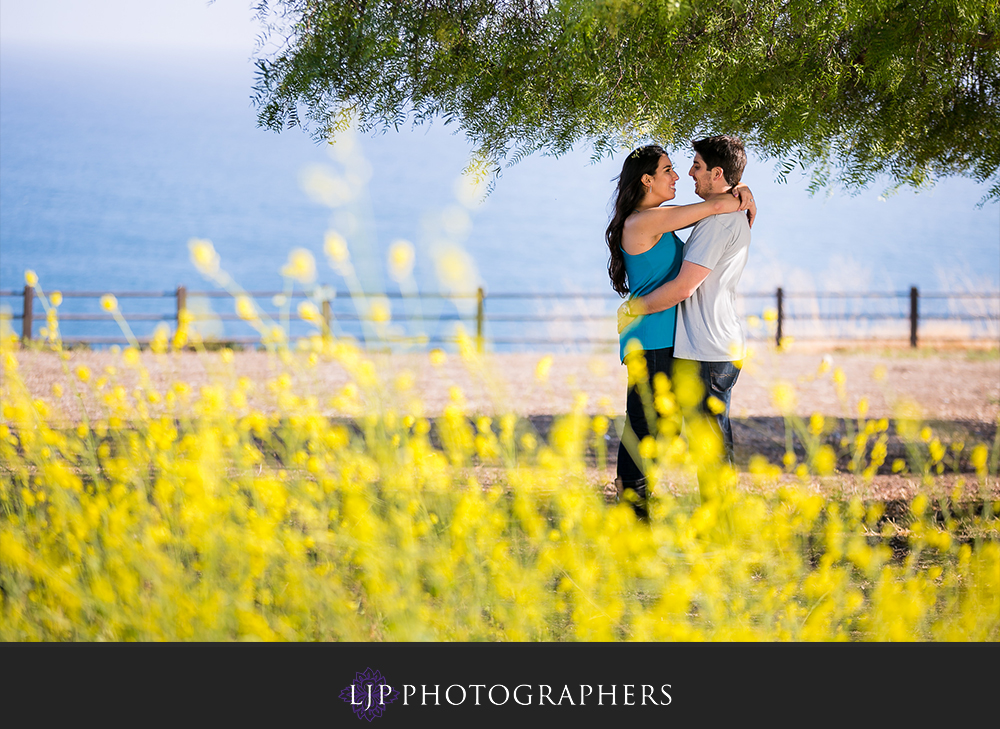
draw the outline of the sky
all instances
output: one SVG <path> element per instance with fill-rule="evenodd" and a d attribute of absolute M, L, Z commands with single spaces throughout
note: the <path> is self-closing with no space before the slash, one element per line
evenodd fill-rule
<path fill-rule="evenodd" d="M 0 44 L 43 48 L 88 49 L 212 50 L 251 53 L 260 29 L 249 0 L 76 0 L 1 0 L 0 5 Z"/>
<path fill-rule="evenodd" d="M 160 57 L 172 51 L 218 52 L 220 65 L 236 64 L 246 69 L 248 84 L 245 94 L 248 99 L 250 60 L 256 53 L 261 24 L 254 17 L 253 0 L 34 0 L 0 0 L 0 42 L 6 51 L 20 48 L 49 49 L 63 53 L 78 50 L 89 55 L 99 50 L 120 59 L 136 57 L 141 50 Z M 845 233 L 829 247 L 838 257 L 830 268 L 857 285 L 877 287 L 879 282 L 865 280 L 861 273 L 870 268 L 861 253 L 851 254 L 863 248 L 867 236 L 891 237 L 902 222 L 912 223 L 917 218 L 928 217 L 927 226 L 940 225 L 942 194 L 959 188 L 967 200 L 952 214 L 954 219 L 945 226 L 949 234 L 963 236 L 966 222 L 984 220 L 984 213 L 972 208 L 986 189 L 967 180 L 949 180 L 938 189 L 920 193 L 919 199 L 906 191 L 887 204 L 879 200 L 877 185 L 851 201 L 842 192 L 824 204 L 823 195 L 806 199 L 802 181 L 792 180 L 785 186 L 773 185 L 772 160 L 757 164 L 755 183 L 759 201 L 771 194 L 771 209 L 783 217 L 782 237 L 798 218 L 804 227 L 816 228 L 816 221 L 840 217 L 846 230 L 852 219 L 878 220 L 880 226 Z M 769 253 L 766 220 L 762 220 L 758 237 L 758 268 L 770 278 L 758 281 L 745 278 L 746 284 L 769 288 L 776 280 L 788 279 L 785 253 Z M 557 164 L 531 158 L 508 171 L 493 197 L 496 204 L 518 176 L 535 175 L 544 167 L 555 176 Z M 991 248 L 988 261 L 978 258 L 962 263 L 973 275 L 983 271 L 991 288 L 1000 274 L 1000 267 Z M 998 216 L 998 205 L 992 203 L 985 214 L 992 229 Z M 884 215 L 867 209 L 884 205 Z M 686 149 L 678 164 L 686 170 Z M 774 258 L 773 264 L 763 265 L 769 254 Z M 693 202 L 690 194 L 679 203 Z M 856 255 L 861 262 L 856 266 L 851 256 Z M 816 251 L 825 258 L 830 250 Z"/>

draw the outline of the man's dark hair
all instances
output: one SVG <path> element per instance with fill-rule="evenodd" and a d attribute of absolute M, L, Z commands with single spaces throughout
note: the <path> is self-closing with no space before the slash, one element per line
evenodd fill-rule
<path fill-rule="evenodd" d="M 740 182 L 747 160 L 743 144 L 739 138 L 731 136 L 715 136 L 691 142 L 694 151 L 700 154 L 709 170 L 718 167 L 723 170 L 724 177 L 729 186 L 735 186 Z"/>

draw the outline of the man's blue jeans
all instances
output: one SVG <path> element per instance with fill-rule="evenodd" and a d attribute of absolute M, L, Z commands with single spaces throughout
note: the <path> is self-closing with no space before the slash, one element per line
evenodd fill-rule
<path fill-rule="evenodd" d="M 730 411 L 731 393 L 741 369 L 732 362 L 699 362 L 700 368 L 700 376 L 705 388 L 705 394 L 702 404 L 703 412 L 709 420 L 717 425 L 725 450 L 726 458 L 731 466 L 735 466 L 733 434 L 730 418 Z M 716 398 L 725 408 L 720 412 L 713 412 L 720 409 L 717 404 L 714 410 L 709 405 L 710 397 Z"/>

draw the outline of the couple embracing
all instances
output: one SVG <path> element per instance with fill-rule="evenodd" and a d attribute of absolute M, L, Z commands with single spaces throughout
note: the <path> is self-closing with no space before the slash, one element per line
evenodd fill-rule
<path fill-rule="evenodd" d="M 605 235 L 610 251 L 608 270 L 614 290 L 629 299 L 619 308 L 618 319 L 622 361 L 637 371 L 645 370 L 646 382 L 652 384 L 658 372 L 673 380 L 674 366 L 687 359 L 698 373 L 705 389 L 701 407 L 723 445 L 728 463 L 733 464 L 733 439 L 729 416 L 731 390 L 745 354 L 745 336 L 736 309 L 736 288 L 747 261 L 751 226 L 756 210 L 751 191 L 740 182 L 747 158 L 741 141 L 733 137 L 719 136 L 693 141 L 694 159 L 689 173 L 703 202 L 680 206 L 661 206 L 675 197 L 675 185 L 679 177 L 665 149 L 654 144 L 634 150 L 625 161 L 618 182 L 614 213 Z M 619 447 L 616 484 L 620 495 L 631 501 L 638 517 L 646 518 L 647 478 L 638 443 L 653 434 L 654 409 L 647 411 L 639 384 L 631 376 L 626 405 L 626 424 Z M 694 226 L 685 244 L 674 231 Z"/>

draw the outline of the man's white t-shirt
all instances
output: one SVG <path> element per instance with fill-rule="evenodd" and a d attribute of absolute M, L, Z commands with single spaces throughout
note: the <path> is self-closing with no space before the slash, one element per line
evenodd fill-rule
<path fill-rule="evenodd" d="M 679 304 L 677 309 L 674 357 L 707 362 L 738 361 L 746 356 L 746 335 L 736 309 L 736 289 L 747 261 L 750 242 L 750 228 L 744 211 L 711 216 L 696 223 L 684 247 L 683 259 L 710 269 L 709 275 L 690 297 Z"/>

